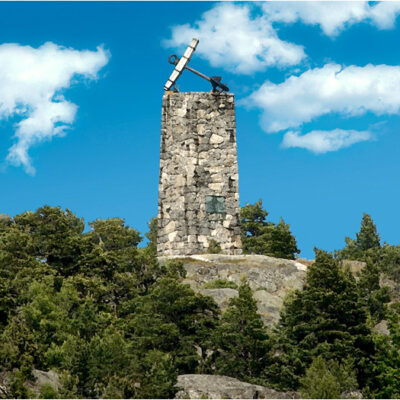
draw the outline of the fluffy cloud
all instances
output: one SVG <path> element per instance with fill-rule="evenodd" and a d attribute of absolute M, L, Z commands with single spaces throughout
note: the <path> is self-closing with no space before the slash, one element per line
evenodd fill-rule
<path fill-rule="evenodd" d="M 365 1 L 322 1 L 318 2 L 267 2 L 263 4 L 263 10 L 269 21 L 289 23 L 300 21 L 305 24 L 315 25 L 319 25 L 325 34 L 331 36 L 335 36 L 345 29 L 354 24 L 364 21 L 371 23 L 381 29 L 389 29 L 393 27 L 396 18 L 400 11 L 400 2 L 394 1 L 388 1 L 376 3 L 372 5 Z"/>
<path fill-rule="evenodd" d="M 171 39 L 163 41 L 166 46 L 183 50 L 193 37 L 199 38 L 201 43 L 195 53 L 207 60 L 215 67 L 221 67 L 236 73 L 249 74 L 273 66 L 283 67 L 299 64 L 306 56 L 302 46 L 281 40 L 278 36 L 275 24 L 284 23 L 289 24 L 299 21 L 305 24 L 319 25 L 324 33 L 332 37 L 337 35 L 342 31 L 352 25 L 361 22 L 368 22 L 382 29 L 392 28 L 400 11 L 400 2 L 385 1 L 373 4 L 363 1 L 331 1 L 283 2 L 268 1 L 259 6 L 253 4 L 251 9 L 248 5 L 225 3 L 217 4 L 192 25 L 186 24 L 173 27 Z M 251 10 L 255 11 L 252 16 Z"/>
<path fill-rule="evenodd" d="M 109 53 L 99 46 L 96 51 L 68 49 L 49 42 L 36 49 L 29 46 L 22 46 L 18 44 L 0 44 L 0 120 L 16 116 L 19 121 L 16 125 L 15 136 L 17 141 L 9 150 L 7 161 L 17 166 L 22 164 L 27 172 L 33 174 L 34 170 L 27 151 L 33 144 L 65 134 L 65 129 L 73 123 L 77 109 L 76 105 L 66 100 L 60 90 L 70 87 L 74 77 L 79 76 L 89 79 L 96 79 L 98 71 L 108 62 Z"/>
<path fill-rule="evenodd" d="M 290 131 L 285 134 L 282 143 L 282 147 L 287 148 L 291 148 L 295 147 L 307 149 L 317 154 L 320 154 L 338 150 L 342 148 L 351 146 L 353 144 L 363 141 L 369 141 L 372 137 L 371 132 L 367 131 L 346 130 L 337 129 L 330 131 L 315 130 L 305 134 L 301 135 L 297 132 Z"/>
<path fill-rule="evenodd" d="M 369 111 L 378 115 L 391 114 L 400 114 L 400 66 L 368 65 L 364 67 L 350 66 L 344 68 L 336 64 L 328 64 L 323 67 L 309 70 L 298 76 L 292 76 L 279 85 L 267 81 L 244 101 L 247 104 L 263 109 L 262 125 L 266 132 L 274 132 L 297 127 L 318 117 L 326 114 L 337 113 L 343 116 L 350 116 L 361 115 Z"/>
<path fill-rule="evenodd" d="M 202 15 L 202 19 L 196 22 L 193 27 L 188 24 L 173 27 L 171 39 L 164 42 L 167 47 L 177 47 L 181 49 L 185 48 L 193 37 L 199 38 L 200 44 L 196 50 L 196 54 L 209 61 L 212 66 L 225 68 L 233 72 L 246 74 L 262 70 L 269 66 L 285 66 L 298 64 L 305 56 L 303 47 L 280 40 L 271 24 L 264 15 L 252 17 L 248 5 L 236 5 L 228 3 L 220 3 Z"/>

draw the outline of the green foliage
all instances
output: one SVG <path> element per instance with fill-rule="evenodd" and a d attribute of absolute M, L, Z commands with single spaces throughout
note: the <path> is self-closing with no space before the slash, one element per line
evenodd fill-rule
<path fill-rule="evenodd" d="M 20 370 L 14 370 L 12 376 L 10 384 L 10 397 L 13 398 L 31 398 L 33 397 L 31 391 L 26 387 L 25 382 L 27 378 L 27 376 Z"/>
<path fill-rule="evenodd" d="M 57 399 L 58 397 L 58 393 L 57 391 L 51 384 L 47 383 L 45 384 L 43 384 L 40 389 L 39 398 L 44 399 Z"/>
<path fill-rule="evenodd" d="M 375 225 L 372 220 L 371 215 L 364 213 L 361 223 L 360 232 L 356 236 L 356 247 L 363 251 L 367 251 L 368 249 L 380 247 L 380 239 Z"/>
<path fill-rule="evenodd" d="M 127 398 L 134 397 L 145 398 L 174 397 L 177 373 L 190 373 L 202 368 L 203 357 L 197 353 L 200 348 L 204 354 L 212 347 L 211 335 L 218 321 L 219 310 L 211 298 L 196 294 L 188 286 L 181 283 L 186 273 L 181 262 L 174 261 L 164 266 L 159 266 L 153 250 L 142 251 L 136 248 L 141 239 L 137 231 L 125 225 L 122 219 L 97 220 L 89 224 L 90 232 L 83 232 L 84 222 L 67 210 L 46 206 L 34 212 L 27 212 L 12 218 L 1 216 L 0 222 L 0 366 L 11 374 L 10 393 L 15 397 L 29 397 L 26 382 L 32 378 L 32 368 L 44 370 L 53 369 L 59 372 L 63 385 L 58 395 L 48 387 L 42 388 L 41 397 L 83 397 L 90 398 L 113 397 Z M 154 235 L 155 224 L 153 219 L 150 240 Z"/>
<path fill-rule="evenodd" d="M 372 378 L 367 386 L 364 390 L 364 397 L 385 398 L 400 398 L 400 316 L 393 312 L 387 315 L 390 332 L 390 337 L 378 334 L 374 335 L 374 340 L 377 350 L 370 364 Z"/>
<path fill-rule="evenodd" d="M 382 247 L 381 256 L 379 262 L 380 271 L 384 272 L 386 275 L 397 282 L 400 282 L 400 246 L 393 246 L 386 244 Z"/>
<path fill-rule="evenodd" d="M 268 214 L 262 207 L 262 201 L 261 199 L 253 205 L 247 203 L 241 210 L 241 227 L 243 252 L 249 254 L 262 254 L 280 258 L 295 259 L 296 255 L 301 252 L 297 247 L 296 238 L 291 234 L 289 225 L 285 224 L 282 218 L 276 225 L 271 222 L 267 222 L 266 218 Z"/>
<path fill-rule="evenodd" d="M 211 254 L 217 254 L 221 253 L 222 250 L 221 247 L 217 241 L 213 239 L 212 238 L 209 242 L 208 253 Z"/>
<path fill-rule="evenodd" d="M 310 366 L 306 371 L 305 376 L 300 379 L 300 392 L 303 398 L 308 398 L 312 399 L 316 398 L 325 399 L 332 399 L 339 398 L 344 393 L 356 390 L 357 388 L 357 381 L 351 360 L 347 359 L 344 363 L 340 364 L 335 360 L 326 361 L 321 355 L 315 358 L 314 358 Z"/>
<path fill-rule="evenodd" d="M 378 264 L 372 261 L 372 259 L 368 258 L 365 266 L 362 270 L 359 276 L 358 287 L 360 291 L 361 298 L 373 322 L 377 323 L 384 319 L 387 311 L 386 305 L 390 300 L 390 296 L 387 287 L 381 287 L 379 282 L 380 278 L 380 273 Z"/>
<path fill-rule="evenodd" d="M 373 256 L 381 247 L 380 238 L 377 232 L 377 229 L 370 215 L 365 213 L 364 212 L 362 219 L 359 233 L 356 233 L 356 239 L 352 239 L 348 237 L 345 238 L 346 246 L 343 250 L 338 251 L 338 256 L 342 259 L 359 260 L 363 260 L 369 256 Z"/>
<path fill-rule="evenodd" d="M 197 348 L 201 349 L 201 354 L 205 354 L 206 349 L 211 345 L 211 335 L 217 323 L 219 311 L 216 305 L 212 299 L 193 292 L 188 285 L 177 283 L 175 278 L 163 277 L 153 286 L 147 295 L 138 298 L 134 305 L 135 313 L 128 317 L 128 338 L 131 337 L 138 349 L 159 350 L 170 354 L 177 369 L 183 373 L 194 373 L 201 362 L 201 357 L 198 353 Z"/>
<path fill-rule="evenodd" d="M 232 281 L 229 281 L 221 279 L 217 279 L 206 283 L 203 287 L 206 289 L 212 289 L 227 288 L 238 289 L 238 287 L 236 283 Z"/>
<path fill-rule="evenodd" d="M 145 234 L 146 238 L 148 239 L 148 243 L 145 249 L 145 251 L 151 255 L 156 255 L 157 253 L 157 237 L 158 225 L 158 221 L 157 217 L 153 217 L 148 224 L 149 232 Z"/>
<path fill-rule="evenodd" d="M 374 352 L 374 347 L 370 331 L 367 326 L 367 315 L 354 278 L 346 269 L 341 268 L 331 254 L 316 249 L 316 262 L 308 268 L 305 285 L 303 291 L 297 291 L 286 301 L 278 327 L 278 337 L 275 346 L 275 352 L 281 355 L 271 366 L 266 369 L 266 375 L 271 382 L 276 384 L 283 388 L 298 389 L 299 379 L 311 364 L 312 359 L 321 355 L 325 358 L 340 361 L 351 355 L 354 359 L 358 382 L 362 386 L 367 378 L 362 360 L 370 357 Z"/>
<path fill-rule="evenodd" d="M 260 384 L 272 385 L 282 389 L 301 389 L 305 397 L 330 397 L 355 388 L 355 378 L 366 397 L 400 397 L 400 351 L 399 315 L 394 306 L 388 307 L 389 292 L 379 284 L 381 271 L 396 281 L 400 275 L 400 247 L 381 245 L 370 216 L 364 216 L 360 232 L 338 256 L 343 257 L 347 251 L 367 262 L 357 280 L 329 254 L 317 250 L 315 264 L 308 268 L 304 289 L 296 291 L 286 299 L 279 324 L 272 333 L 265 330 L 250 288 L 245 282 L 240 285 L 220 279 L 209 283 L 205 287 L 238 289 L 239 297 L 232 299 L 222 318 L 216 304 L 211 298 L 196 293 L 182 281 L 186 273 L 182 263 L 176 260 L 160 266 L 156 258 L 157 219 L 149 222 L 148 245 L 143 249 L 137 248 L 142 236 L 118 217 L 89 223 L 90 231 L 84 232 L 84 221 L 68 210 L 46 206 L 34 212 L 26 212 L 14 217 L 0 215 L 0 364 L 9 381 L 8 394 L 14 398 L 34 397 L 27 387 L 34 369 L 57 371 L 62 385 L 58 392 L 50 386 L 42 386 L 39 397 L 47 398 L 173 398 L 176 391 L 175 385 L 178 374 L 199 373 L 217 373 Z M 293 259 L 299 251 L 288 226 L 282 221 L 276 225 L 266 221 L 267 214 L 260 201 L 242 208 L 243 245 L 246 252 Z M 389 321 L 390 337 L 371 333 L 369 328 L 384 318 Z"/>
<path fill-rule="evenodd" d="M 269 339 L 262 322 L 261 318 L 257 312 L 257 306 L 255 301 L 252 296 L 252 292 L 248 284 L 243 282 L 239 288 L 239 296 L 231 300 L 229 305 L 222 317 L 220 325 L 217 330 L 215 335 L 215 339 L 218 349 L 215 360 L 216 373 L 230 376 L 247 381 L 254 381 L 261 376 L 262 371 L 268 363 Z"/>

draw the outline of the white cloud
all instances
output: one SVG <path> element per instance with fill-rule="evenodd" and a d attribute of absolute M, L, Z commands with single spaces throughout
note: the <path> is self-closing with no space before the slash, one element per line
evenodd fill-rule
<path fill-rule="evenodd" d="M 262 126 L 266 132 L 274 132 L 297 127 L 318 117 L 326 114 L 337 113 L 343 116 L 351 116 L 360 115 L 370 112 L 379 115 L 400 113 L 400 66 L 375 65 L 368 65 L 364 67 L 350 66 L 344 68 L 336 64 L 327 64 L 323 67 L 309 70 L 298 76 L 292 76 L 279 85 L 267 81 L 256 91 L 243 101 L 246 104 L 263 109 Z"/>
<path fill-rule="evenodd" d="M 85 50 L 81 51 L 62 47 L 49 42 L 36 49 L 29 46 L 22 46 L 18 44 L 0 44 L 0 119 L 4 119 L 14 116 L 22 117 L 16 125 L 15 136 L 18 140 L 9 150 L 7 161 L 14 165 L 23 165 L 27 172 L 33 174 L 34 170 L 27 151 L 33 144 L 65 134 L 65 129 L 73 123 L 77 109 L 76 105 L 66 100 L 60 91 L 71 86 L 75 76 L 82 76 L 87 79 L 96 79 L 98 71 L 108 62 L 109 53 L 99 46 L 96 51 Z"/>
<path fill-rule="evenodd" d="M 400 2 L 396 1 L 387 1 L 376 3 L 371 5 L 365 1 L 323 1 L 313 2 L 265 2 L 262 7 L 269 21 L 289 23 L 300 21 L 305 24 L 315 25 L 319 25 L 324 33 L 329 36 L 335 36 L 345 29 L 354 24 L 364 21 L 371 23 L 381 29 L 389 29 L 393 27 L 397 16 L 400 12 Z"/>
<path fill-rule="evenodd" d="M 302 135 L 297 132 L 290 131 L 285 134 L 282 143 L 282 147 L 287 148 L 294 148 L 294 147 L 307 149 L 317 154 L 320 154 L 338 150 L 342 148 L 348 147 L 358 142 L 371 140 L 372 136 L 371 132 L 367 131 L 346 130 L 338 129 L 330 131 L 315 130 Z"/>
<path fill-rule="evenodd" d="M 163 41 L 166 46 L 177 48 L 181 51 L 185 48 L 193 37 L 200 38 L 200 44 L 196 51 L 197 55 L 209 61 L 212 66 L 221 67 L 235 73 L 248 74 L 273 66 L 282 67 L 297 65 L 306 57 L 303 46 L 285 41 L 279 38 L 274 24 L 280 23 L 289 24 L 299 21 L 305 24 L 314 25 L 319 25 L 325 34 L 332 37 L 354 24 L 367 21 L 381 29 L 389 29 L 393 27 L 397 16 L 400 12 L 400 1 L 387 1 L 371 4 L 365 1 L 311 1 L 301 2 L 293 1 L 287 2 L 270 1 L 251 6 L 241 4 L 219 3 L 203 14 L 201 19 L 192 24 L 173 26 L 171 39 Z M 257 15 L 252 15 L 250 10 L 257 11 Z"/>
<path fill-rule="evenodd" d="M 264 15 L 251 17 L 250 7 L 246 5 L 238 5 L 227 3 L 220 3 L 202 15 L 202 19 L 194 23 L 194 27 L 187 24 L 173 27 L 171 39 L 164 42 L 167 47 L 177 47 L 183 50 L 194 37 L 199 38 L 200 42 L 195 54 L 209 61 L 212 66 L 225 68 L 233 72 L 247 74 L 262 70 L 269 66 L 286 66 L 298 64 L 305 56 L 304 47 L 280 40 L 275 30 Z"/>

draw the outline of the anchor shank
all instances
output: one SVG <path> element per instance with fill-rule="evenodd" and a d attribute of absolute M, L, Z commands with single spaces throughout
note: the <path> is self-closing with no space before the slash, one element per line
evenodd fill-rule
<path fill-rule="evenodd" d="M 212 80 L 209 77 L 192 68 L 188 66 L 185 66 L 184 68 L 190 71 L 206 80 L 210 82 Z"/>

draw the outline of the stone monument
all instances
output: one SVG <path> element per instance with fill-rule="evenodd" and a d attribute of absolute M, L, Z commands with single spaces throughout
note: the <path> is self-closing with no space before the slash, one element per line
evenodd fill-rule
<path fill-rule="evenodd" d="M 219 244 L 223 254 L 241 254 L 240 217 L 236 139 L 236 129 L 234 95 L 223 92 L 230 89 L 220 82 L 220 77 L 203 77 L 213 84 L 213 92 L 188 92 L 184 93 L 168 90 L 163 95 L 161 137 L 157 249 L 158 255 L 187 255 L 207 253 L 212 240 Z M 174 61 L 178 68 L 181 62 Z M 190 58 L 191 54 L 187 58 L 186 65 Z M 219 87 L 224 89 L 215 90 Z"/>

